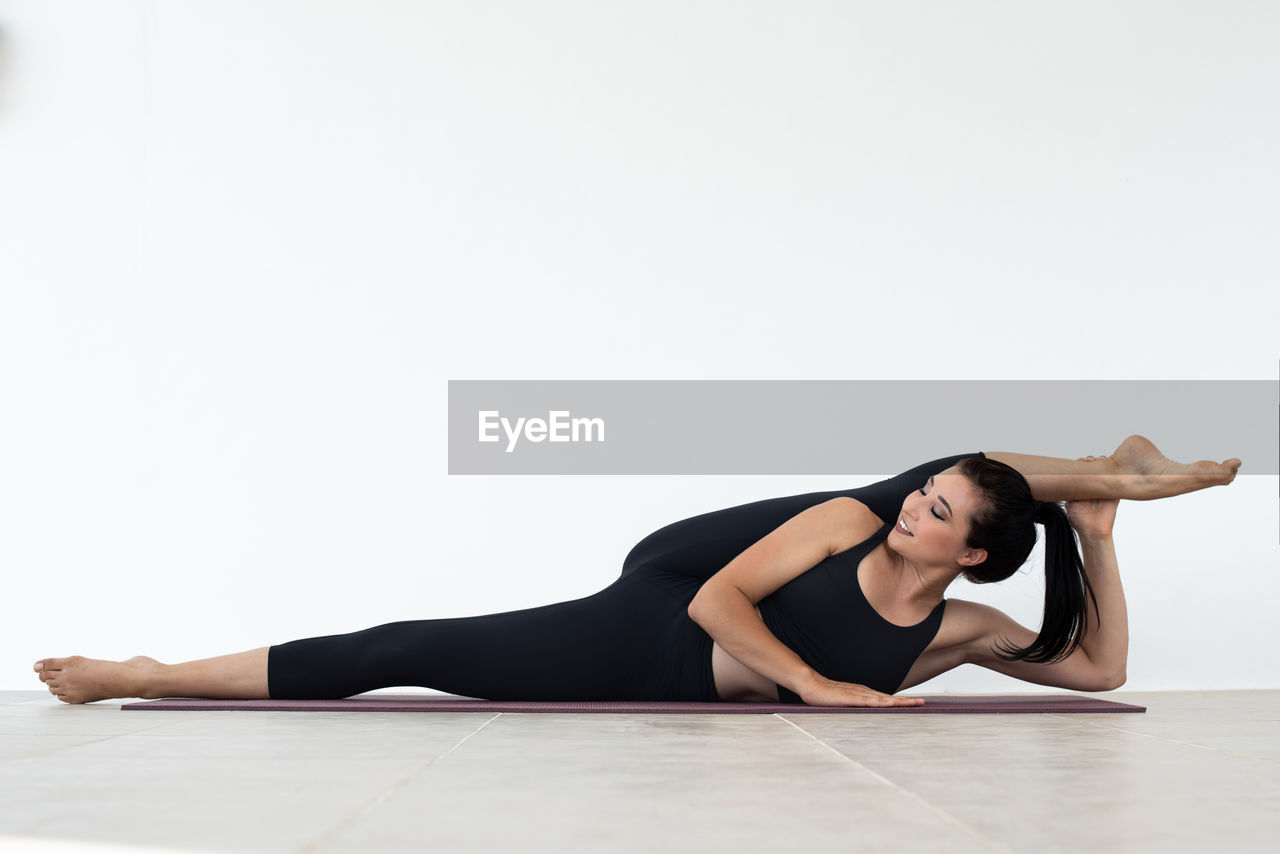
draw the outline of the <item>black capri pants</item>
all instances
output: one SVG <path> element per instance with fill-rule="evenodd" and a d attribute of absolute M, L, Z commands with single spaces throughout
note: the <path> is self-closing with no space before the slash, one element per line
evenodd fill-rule
<path fill-rule="evenodd" d="M 341 698 L 389 686 L 423 686 L 463 696 L 496 700 L 623 700 L 656 699 L 711 701 L 717 700 L 710 665 L 712 638 L 687 616 L 687 608 L 702 580 L 654 569 L 626 574 L 602 591 L 585 598 L 521 610 L 481 616 L 395 622 L 347 634 L 303 639 L 269 647 L 268 690 L 273 699 Z"/>

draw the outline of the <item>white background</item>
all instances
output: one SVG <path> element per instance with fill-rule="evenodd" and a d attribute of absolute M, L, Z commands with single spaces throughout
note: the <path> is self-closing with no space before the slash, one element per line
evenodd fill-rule
<path fill-rule="evenodd" d="M 858 485 L 878 478 L 833 467 L 831 477 L 448 477 L 446 463 L 447 379 L 1276 379 L 1279 11 L 1263 2 L 923 3 L 775 2 L 0 2 L 0 567 L 4 580 L 0 689 L 41 688 L 30 664 L 54 654 L 187 660 L 402 620 L 496 612 L 585 596 L 608 585 L 636 540 L 677 518 L 760 498 Z M 1280 688 L 1273 652 L 1280 550 L 1276 476 L 1247 473 L 1230 487 L 1120 507 L 1115 535 L 1132 625 L 1127 689 Z M 1036 629 L 1044 598 L 1040 548 L 1018 576 L 998 586 L 953 585 L 948 595 L 992 603 Z M 915 690 L 1046 691 L 966 665 Z M 937 441 L 919 459 L 981 449 L 948 445 L 947 424 L 982 412 L 937 411 Z M 1184 457 L 1221 459 L 1238 453 L 1208 436 Z M 1133 425 L 1158 443 L 1160 425 Z"/>

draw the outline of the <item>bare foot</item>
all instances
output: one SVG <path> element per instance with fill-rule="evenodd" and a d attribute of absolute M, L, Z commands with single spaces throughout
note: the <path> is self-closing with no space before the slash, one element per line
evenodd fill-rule
<path fill-rule="evenodd" d="M 1179 463 L 1166 458 L 1153 443 L 1141 435 L 1131 435 L 1125 439 L 1109 458 L 1128 474 L 1137 475 L 1138 493 L 1135 500 L 1150 500 L 1167 497 L 1232 482 L 1242 462 L 1239 458 L 1231 458 L 1220 463 L 1204 460 L 1193 463 Z"/>
<path fill-rule="evenodd" d="M 157 669 L 163 666 L 160 662 L 145 656 L 136 656 L 122 662 L 91 659 L 79 656 L 38 660 L 33 668 L 52 693 L 65 703 L 80 704 L 120 697 L 146 697 L 147 687 Z"/>

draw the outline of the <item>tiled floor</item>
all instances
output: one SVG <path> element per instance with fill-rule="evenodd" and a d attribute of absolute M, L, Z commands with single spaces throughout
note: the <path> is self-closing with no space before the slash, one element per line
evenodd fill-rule
<path fill-rule="evenodd" d="M 1105 697 L 1148 706 L 1146 714 L 916 715 L 598 715 L 419 713 L 121 712 L 116 703 L 68 707 L 41 691 L 0 693 L 0 849 L 40 852 L 209 851 L 335 852 L 418 851 L 553 852 L 583 851 L 814 852 L 888 851 L 987 852 L 1274 852 L 1280 832 L 1280 691 L 1144 693 L 1120 690 Z"/>

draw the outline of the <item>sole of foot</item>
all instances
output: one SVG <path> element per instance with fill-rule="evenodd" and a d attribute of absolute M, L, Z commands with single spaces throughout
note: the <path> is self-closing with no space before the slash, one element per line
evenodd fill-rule
<path fill-rule="evenodd" d="M 1230 484 L 1234 479 L 1243 462 L 1237 457 L 1218 462 L 1203 460 L 1193 463 L 1179 463 L 1168 458 L 1146 437 L 1137 434 L 1127 437 L 1109 457 L 1126 472 L 1138 476 L 1142 486 L 1142 500 L 1150 500 L 1177 495 L 1213 486 Z"/>

